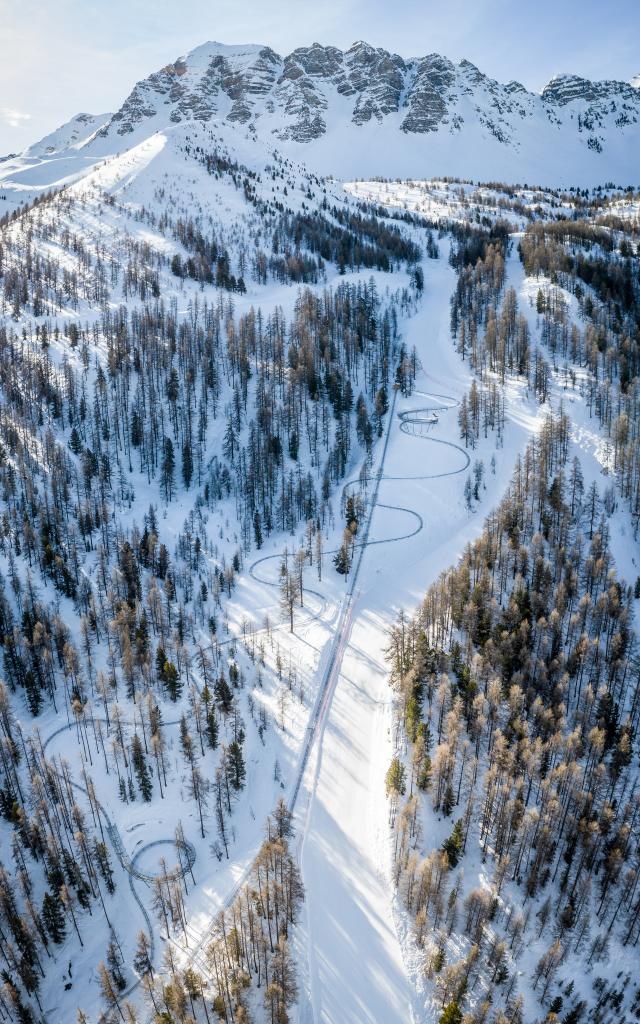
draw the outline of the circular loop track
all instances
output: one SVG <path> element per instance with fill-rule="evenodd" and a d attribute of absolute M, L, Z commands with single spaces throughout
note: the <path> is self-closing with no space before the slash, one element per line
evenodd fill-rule
<path fill-rule="evenodd" d="M 189 841 L 177 839 L 161 839 L 153 841 L 139 848 L 131 858 L 129 872 L 135 877 L 146 883 L 150 883 L 161 877 L 163 881 L 172 881 L 183 877 L 194 865 L 196 858 L 196 852 L 194 847 Z M 163 873 L 158 871 L 153 873 L 141 871 L 137 866 L 138 859 L 154 847 L 170 845 L 178 849 L 178 865 L 169 872 Z"/>

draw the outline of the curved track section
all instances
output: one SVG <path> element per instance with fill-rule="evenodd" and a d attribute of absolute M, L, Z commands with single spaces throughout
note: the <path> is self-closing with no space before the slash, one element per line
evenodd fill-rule
<path fill-rule="evenodd" d="M 402 432 L 432 444 L 436 444 L 452 450 L 461 464 L 443 472 L 407 476 L 381 475 L 376 478 L 375 495 L 380 483 L 395 481 L 415 481 L 439 479 L 463 473 L 469 466 L 471 460 L 467 451 L 456 443 L 430 436 L 429 430 L 439 422 L 438 413 L 450 411 L 460 404 L 454 397 L 428 392 L 414 391 L 415 395 L 435 400 L 433 404 L 425 405 L 415 409 L 403 411 L 397 414 Z M 369 512 L 369 520 L 375 507 L 408 514 L 416 519 L 418 524 L 413 530 L 402 534 L 373 540 L 369 539 L 367 525 L 367 539 L 354 542 L 354 548 L 361 548 L 406 540 L 416 535 L 424 526 L 423 516 L 417 511 L 406 507 L 385 504 L 376 500 L 371 501 Z M 277 586 L 277 581 L 257 574 L 255 568 L 268 562 L 281 561 L 281 555 L 267 555 L 253 562 L 248 570 L 250 577 L 264 585 Z M 308 617 L 319 619 L 326 607 L 325 597 L 316 591 L 306 590 L 321 602 L 320 613 L 307 612 Z M 343 484 L 342 495 L 343 501 L 350 487 L 360 486 L 359 478 L 354 478 Z M 337 554 L 338 548 L 324 551 L 325 555 Z M 393 422 L 394 407 L 392 407 L 389 425 Z M 389 435 L 388 427 L 382 465 Z"/>
<path fill-rule="evenodd" d="M 398 542 L 412 538 L 422 530 L 424 523 L 422 515 L 414 509 L 381 503 L 378 499 L 380 485 L 387 481 L 414 481 L 438 479 L 463 473 L 470 466 L 470 456 L 463 447 L 455 443 L 430 436 L 430 431 L 439 421 L 439 415 L 460 406 L 458 400 L 452 396 L 415 390 L 414 394 L 432 401 L 417 408 L 403 411 L 397 414 L 401 433 L 450 449 L 458 464 L 443 472 L 405 476 L 385 475 L 384 467 L 392 426 L 395 421 L 397 396 L 395 391 L 386 431 L 382 456 L 361 539 L 353 545 L 359 552 L 352 566 L 347 589 L 322 675 L 322 679 L 310 718 L 289 803 L 289 810 L 294 810 L 312 747 L 322 721 L 326 716 L 338 675 L 337 671 L 351 613 L 351 606 L 363 554 L 367 547 Z M 375 507 L 406 514 L 417 520 L 412 530 L 401 534 L 372 540 L 369 535 Z M 248 570 L 252 578 L 266 585 L 277 586 L 277 582 L 254 572 L 256 568 L 268 562 L 280 561 L 281 555 L 264 556 L 253 563 Z M 343 484 L 342 495 L 343 501 L 349 488 L 360 484 L 359 478 L 354 478 Z M 245 879 L 244 874 L 225 905 L 229 905 Z M 321 595 L 314 591 L 307 591 L 320 599 L 323 611 L 327 604 Z M 309 617 L 319 619 L 322 614 L 307 611 Z M 338 549 L 328 549 L 325 555 L 335 554 Z"/>
<path fill-rule="evenodd" d="M 445 413 L 459 406 L 459 402 L 455 397 L 432 392 L 413 391 L 414 395 L 433 400 L 430 404 L 398 413 L 397 417 L 400 421 L 400 429 L 403 433 L 452 450 L 459 457 L 460 465 L 445 472 L 407 476 L 383 475 L 378 482 L 393 481 L 428 480 L 449 477 L 465 471 L 470 464 L 470 456 L 464 448 L 452 442 L 430 436 L 429 430 L 439 423 L 439 413 Z M 375 502 L 370 505 L 370 514 L 375 506 L 392 511 L 403 512 L 415 518 L 418 524 L 413 530 L 399 535 L 379 539 L 354 542 L 354 548 L 359 548 L 397 542 L 413 537 L 423 528 L 424 522 L 420 513 L 412 509 Z M 264 585 L 278 587 L 278 581 L 260 574 L 256 570 L 267 563 L 280 562 L 282 555 L 265 555 L 252 562 L 247 571 L 250 578 Z M 317 591 L 307 588 L 304 592 L 319 600 L 320 607 L 318 611 L 305 610 L 305 622 L 321 619 L 328 605 L 323 595 Z M 354 478 L 343 484 L 342 495 L 343 502 L 350 487 L 360 487 L 359 478 Z M 395 401 L 398 394 L 394 393 L 394 400 L 388 424 L 386 438 L 394 418 Z M 220 646 L 232 643 L 235 638 L 220 640 Z M 325 550 L 324 555 L 334 555 L 338 548 Z"/>
<path fill-rule="evenodd" d="M 254 561 L 250 566 L 248 570 L 248 575 L 255 581 L 266 585 L 273 586 L 277 585 L 272 579 L 266 578 L 259 575 L 255 571 L 257 567 L 267 562 L 271 562 L 275 560 L 282 561 L 282 555 L 268 555 Z M 327 606 L 327 602 L 322 594 L 309 588 L 305 588 L 304 593 L 316 597 L 320 604 L 320 611 L 316 613 L 308 613 L 314 618 L 321 617 Z"/>
<path fill-rule="evenodd" d="M 137 860 L 149 849 L 162 845 L 171 845 L 178 851 L 178 865 L 171 871 L 161 876 L 169 880 L 179 879 L 191 871 L 196 859 L 196 850 L 190 842 L 171 838 L 156 840 L 146 844 L 139 848 L 131 859 L 126 852 L 117 826 L 110 818 L 102 803 L 94 798 L 94 802 L 105 823 L 105 831 L 108 836 L 113 849 L 122 867 L 127 874 L 132 895 L 144 919 L 149 939 L 149 958 L 153 962 L 155 955 L 155 943 L 152 923 L 148 912 L 134 884 L 134 878 L 150 886 L 156 878 L 161 877 L 160 872 L 148 873 L 140 871 L 136 865 Z M 47 747 L 61 734 L 79 727 L 73 722 L 58 728 L 48 736 L 42 744 L 42 753 L 46 754 Z M 141 980 L 137 979 L 121 994 L 122 998 L 129 996 L 140 986 Z M 71 782 L 72 787 L 89 799 L 89 795 L 85 787 L 76 782 Z M 51 764 L 54 773 L 66 786 L 66 778 L 56 769 L 54 760 Z M 93 718 L 92 722 L 103 724 L 108 728 L 111 723 L 104 718 Z M 179 720 L 163 723 L 167 725 L 179 725 Z M 135 727 L 135 723 L 123 721 L 122 724 Z"/>
<path fill-rule="evenodd" d="M 193 868 L 196 858 L 196 852 L 194 846 L 186 840 L 170 839 L 159 839 L 146 844 L 138 849 L 130 860 L 130 874 L 148 884 L 160 877 L 158 872 L 149 873 L 141 871 L 137 866 L 138 860 L 151 849 L 168 845 L 177 849 L 179 860 L 178 865 L 172 870 L 161 875 L 163 880 L 171 881 L 182 877 Z"/>
<path fill-rule="evenodd" d="M 430 431 L 439 421 L 439 415 L 456 407 L 460 403 L 451 396 L 415 391 L 416 395 L 433 400 L 428 404 L 398 413 L 400 432 L 427 442 L 444 446 L 454 451 L 460 464 L 444 472 L 406 476 L 388 476 L 383 473 L 392 425 L 395 421 L 396 391 L 394 395 L 386 430 L 381 460 L 361 537 L 353 546 L 359 552 L 354 559 L 332 640 L 323 659 L 322 678 L 310 716 L 297 769 L 288 800 L 289 809 L 293 811 L 296 805 L 312 747 L 326 719 L 336 685 L 354 608 L 355 590 L 364 553 L 368 547 L 399 542 L 415 536 L 424 528 L 423 516 L 414 509 L 378 502 L 379 487 L 386 481 L 430 480 L 456 475 L 466 471 L 471 460 L 465 449 L 454 443 L 430 436 Z M 196 858 L 195 848 L 189 843 L 177 843 L 173 838 L 156 840 L 140 848 L 131 859 L 125 851 L 118 828 L 110 819 L 104 807 L 98 801 L 97 806 L 105 822 L 105 828 L 117 857 L 128 876 L 132 894 L 144 918 L 150 940 L 150 957 L 153 962 L 155 954 L 153 929 L 148 912 L 135 888 L 134 879 L 149 885 L 160 875 L 143 872 L 137 867 L 137 861 L 149 848 L 170 844 L 178 849 L 178 866 L 165 877 L 173 879 L 181 877 L 191 870 Z M 374 512 L 377 507 L 408 515 L 415 520 L 414 528 L 402 534 L 372 540 L 369 536 Z M 248 573 L 252 579 L 264 585 L 277 587 L 279 583 L 257 572 L 258 567 L 281 560 L 281 555 L 267 555 L 256 560 L 249 566 Z M 230 907 L 253 868 L 249 863 L 223 901 L 224 908 Z M 307 619 L 320 620 L 328 605 L 322 593 L 309 589 L 304 591 L 319 601 L 319 611 L 306 610 Z M 190 950 L 189 960 L 199 962 L 211 930 L 206 928 L 195 947 Z M 42 746 L 43 752 L 59 734 L 77 727 L 74 722 L 52 732 Z M 343 501 L 349 488 L 361 484 L 358 478 L 345 482 L 342 492 Z M 121 995 L 128 996 L 141 985 L 138 979 Z M 88 797 L 86 789 L 78 783 L 72 783 L 73 787 Z M 335 554 L 338 549 L 329 549 L 324 554 Z M 108 726 L 106 719 L 93 719 Z"/>

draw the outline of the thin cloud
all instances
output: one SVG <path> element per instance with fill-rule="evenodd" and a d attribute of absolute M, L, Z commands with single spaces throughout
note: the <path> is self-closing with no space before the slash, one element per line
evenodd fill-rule
<path fill-rule="evenodd" d="M 20 128 L 24 126 L 24 124 L 32 119 L 32 114 L 24 113 L 12 108 L 2 106 L 4 107 L 0 107 L 0 120 L 9 127 L 14 128 Z"/>

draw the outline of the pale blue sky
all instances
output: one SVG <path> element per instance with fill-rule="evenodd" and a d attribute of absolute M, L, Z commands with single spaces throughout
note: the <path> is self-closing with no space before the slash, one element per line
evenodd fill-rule
<path fill-rule="evenodd" d="M 640 0 L 489 0 L 207 0 L 0 0 L 0 154 L 20 150 L 81 110 L 98 113 L 117 108 L 136 81 L 203 42 L 212 39 L 227 43 L 264 42 L 282 53 L 314 41 L 346 47 L 359 38 L 409 57 L 437 51 L 455 60 L 465 57 L 499 80 L 517 79 L 538 91 L 554 73 L 567 71 L 593 78 L 613 77 L 626 80 L 640 72 Z"/>

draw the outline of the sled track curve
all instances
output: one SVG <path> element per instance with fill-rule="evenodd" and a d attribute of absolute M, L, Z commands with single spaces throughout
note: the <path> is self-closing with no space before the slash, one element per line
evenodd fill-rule
<path fill-rule="evenodd" d="M 456 452 L 461 464 L 444 472 L 406 476 L 385 475 L 384 467 L 393 424 L 396 420 L 397 391 L 394 391 L 381 458 L 361 538 L 353 544 L 356 552 L 333 636 L 321 668 L 322 678 L 310 716 L 296 773 L 288 801 L 289 811 L 294 812 L 312 748 L 325 723 L 339 675 L 339 669 L 348 638 L 354 609 L 355 590 L 365 550 L 369 547 L 400 542 L 415 536 L 423 529 L 424 521 L 419 511 L 406 507 L 386 504 L 378 501 L 379 488 L 383 482 L 439 479 L 460 474 L 468 468 L 471 459 L 465 449 L 455 443 L 430 436 L 430 430 L 438 423 L 438 414 L 449 411 L 460 404 L 454 397 L 430 392 L 413 392 L 432 401 L 415 409 L 404 410 L 397 414 L 400 432 L 432 444 L 439 444 Z M 150 960 L 155 960 L 155 942 L 149 914 L 134 885 L 134 879 L 149 885 L 159 876 L 142 873 L 135 864 L 148 848 L 172 843 L 178 850 L 178 866 L 165 877 L 178 878 L 191 871 L 196 858 L 195 848 L 189 843 L 166 839 L 160 839 L 144 845 L 130 858 L 124 849 L 118 828 L 110 819 L 104 807 L 97 801 L 97 807 L 105 822 L 105 829 L 119 861 L 128 875 L 131 892 L 144 918 L 150 940 Z M 414 528 L 402 534 L 371 540 L 369 535 L 375 507 L 410 515 L 415 519 Z M 255 560 L 248 568 L 249 577 L 262 584 L 277 588 L 278 582 L 259 573 L 258 568 L 282 559 L 280 555 L 268 555 Z M 250 875 L 253 865 L 249 863 L 223 901 L 224 909 L 230 907 Z M 213 923 L 206 928 L 188 955 L 191 962 L 201 962 L 206 944 L 212 933 Z M 308 589 L 304 592 L 313 596 L 321 603 L 318 611 L 305 610 L 308 621 L 322 619 L 328 603 L 320 592 Z M 70 723 L 51 733 L 42 746 L 43 754 L 55 736 L 78 726 Z M 361 484 L 358 478 L 347 481 L 343 486 L 342 497 L 344 501 L 350 487 Z M 121 995 L 128 996 L 140 986 L 141 981 L 137 980 Z M 88 797 L 86 789 L 78 783 L 72 783 L 73 787 Z M 335 554 L 338 549 L 330 549 L 323 554 Z M 107 725 L 106 719 L 93 719 Z M 56 775 L 62 779 L 61 774 L 54 768 Z"/>
<path fill-rule="evenodd" d="M 439 479 L 459 474 L 467 469 L 471 461 L 468 452 L 458 444 L 430 436 L 429 431 L 438 421 L 438 414 L 452 410 L 461 404 L 455 397 L 431 392 L 413 391 L 414 395 L 434 400 L 431 404 L 397 413 L 402 432 L 430 443 L 440 445 L 460 454 L 461 466 L 440 473 L 405 476 L 383 475 L 377 482 Z M 424 521 L 420 513 L 414 509 L 376 502 L 377 507 L 405 513 L 415 518 L 418 525 L 409 532 L 385 538 L 355 542 L 354 549 L 397 542 L 412 538 L 424 527 Z M 252 562 L 247 571 L 250 578 L 263 585 L 278 587 L 278 581 L 258 573 L 258 568 L 267 564 L 281 561 L 281 555 L 265 555 Z M 319 601 L 320 608 L 315 612 L 305 608 L 305 622 L 321 619 L 328 605 L 323 594 L 310 588 L 305 588 L 305 594 L 311 595 Z M 360 479 L 354 477 L 343 485 L 342 496 L 343 502 L 350 487 L 360 486 Z M 395 393 L 387 430 L 386 441 L 393 421 L 396 397 Z M 325 555 L 337 554 L 338 548 L 323 551 Z M 237 638 L 220 640 L 220 646 L 228 644 Z M 375 507 L 373 502 L 370 507 L 370 515 Z"/>
<path fill-rule="evenodd" d="M 460 474 L 468 468 L 471 460 L 467 451 L 456 443 L 433 437 L 428 432 L 438 421 L 438 413 L 452 410 L 460 404 L 454 397 L 427 392 L 417 392 L 413 394 L 435 399 L 435 404 L 427 405 L 414 409 L 403 411 L 397 414 L 402 432 L 432 444 L 440 445 L 459 454 L 461 463 L 458 467 L 438 473 L 411 475 L 383 475 L 376 478 L 377 485 L 388 481 L 422 481 L 444 478 Z M 374 507 L 405 513 L 414 517 L 418 522 L 418 526 L 409 532 L 394 536 L 372 540 L 368 538 L 354 543 L 355 549 L 397 542 L 413 537 L 424 527 L 423 516 L 415 509 L 376 502 L 371 502 L 369 514 L 371 518 Z M 270 562 L 281 561 L 281 555 L 266 555 L 254 561 L 247 571 L 251 578 L 262 584 L 277 587 L 277 581 L 257 574 L 255 570 L 260 566 Z M 321 602 L 321 610 L 317 613 L 307 612 L 308 617 L 317 619 L 321 617 L 327 603 L 322 594 L 307 588 L 304 593 L 311 594 Z M 349 488 L 360 485 L 359 477 L 347 480 L 342 489 L 342 499 L 346 498 Z M 323 551 L 325 555 L 337 554 L 338 548 Z M 392 425 L 394 408 L 388 426 Z"/>
<path fill-rule="evenodd" d="M 289 810 L 294 811 L 312 746 L 331 703 L 330 695 L 337 679 L 336 666 L 340 660 L 337 656 L 343 648 L 346 629 L 350 621 L 352 601 L 364 551 L 368 547 L 399 542 L 413 537 L 422 530 L 424 523 L 422 515 L 415 509 L 378 502 L 379 486 L 387 481 L 433 480 L 457 475 L 464 472 L 470 464 L 470 456 L 463 447 L 453 442 L 430 436 L 429 430 L 438 423 L 438 414 L 452 410 L 461 404 L 455 397 L 436 393 L 415 391 L 415 395 L 430 400 L 428 404 L 397 413 L 400 432 L 433 444 L 441 445 L 455 453 L 459 464 L 444 472 L 403 476 L 384 474 L 384 467 L 392 426 L 396 417 L 397 392 L 395 392 L 385 435 L 383 451 L 361 539 L 353 544 L 358 553 L 354 561 L 347 588 L 324 668 L 321 682 L 310 717 L 289 803 Z M 413 516 L 417 523 L 412 530 L 398 535 L 371 540 L 369 534 L 374 511 L 376 507 Z M 277 587 L 278 582 L 255 573 L 258 566 L 280 561 L 280 555 L 267 555 L 253 562 L 248 571 L 252 578 L 266 585 Z M 326 605 L 324 598 L 314 590 L 309 592 L 321 600 L 321 611 L 317 613 L 307 611 L 307 617 L 319 620 Z M 344 501 L 350 487 L 361 485 L 358 477 L 343 484 L 342 497 Z M 224 905 L 230 904 L 246 878 L 245 873 Z M 325 551 L 326 555 L 336 554 L 338 548 Z"/>
<path fill-rule="evenodd" d="M 121 865 L 127 874 L 132 895 L 144 919 L 149 940 L 149 957 L 152 963 L 155 957 L 155 943 L 152 923 L 147 909 L 135 887 L 134 880 L 138 880 L 149 886 L 159 877 L 169 880 L 179 879 L 191 871 L 196 859 L 196 850 L 190 842 L 174 838 L 158 839 L 143 845 L 130 858 L 125 849 L 117 825 L 111 820 L 103 804 L 94 797 L 94 802 L 104 823 L 104 830 Z M 145 852 L 161 845 L 172 845 L 178 851 L 178 866 L 162 875 L 142 872 L 137 868 L 136 863 Z M 41 744 L 42 754 L 46 754 L 47 747 L 61 734 L 79 727 L 74 721 L 55 730 Z M 137 979 L 120 995 L 123 999 L 136 991 L 141 984 L 141 979 Z M 87 789 L 79 783 L 71 781 L 71 787 L 89 799 Z M 52 761 L 52 769 L 57 778 L 66 785 L 66 780 Z M 99 723 L 108 727 L 112 724 L 104 718 L 91 718 L 91 723 Z M 181 724 L 178 719 L 164 723 L 168 726 Z M 123 721 L 122 724 L 135 727 L 135 722 Z"/>

